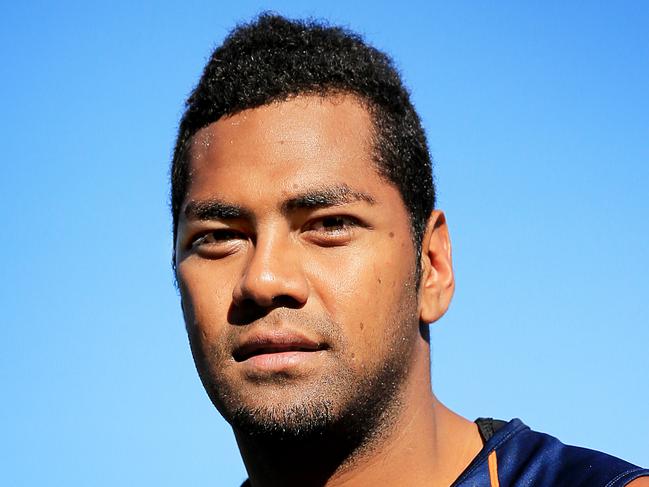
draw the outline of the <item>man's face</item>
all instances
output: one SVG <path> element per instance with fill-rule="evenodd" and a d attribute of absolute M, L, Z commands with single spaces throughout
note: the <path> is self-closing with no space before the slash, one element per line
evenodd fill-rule
<path fill-rule="evenodd" d="M 319 97 L 302 96 L 225 117 L 195 134 L 190 151 L 191 181 L 179 218 L 176 247 L 178 279 L 190 343 L 199 374 L 212 401 L 228 421 L 241 430 L 294 433 L 318 430 L 372 409 L 372 405 L 394 401 L 410 367 L 418 334 L 416 263 L 408 214 L 397 189 L 377 174 L 371 155 L 372 122 L 366 109 L 352 96 Z"/>

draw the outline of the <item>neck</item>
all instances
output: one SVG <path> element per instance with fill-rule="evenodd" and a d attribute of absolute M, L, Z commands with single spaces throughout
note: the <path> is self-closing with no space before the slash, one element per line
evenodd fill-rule
<path fill-rule="evenodd" d="M 352 430 L 342 425 L 326 434 L 316 435 L 309 439 L 267 439 L 234 432 L 253 487 L 287 486 L 325 487 L 389 485 L 430 486 L 448 486 L 456 479 L 483 446 L 475 425 L 444 407 L 433 395 L 430 383 L 429 361 L 427 355 L 421 366 L 415 367 L 395 400 L 384 413 L 376 427 L 361 434 L 352 436 L 344 432 Z"/>

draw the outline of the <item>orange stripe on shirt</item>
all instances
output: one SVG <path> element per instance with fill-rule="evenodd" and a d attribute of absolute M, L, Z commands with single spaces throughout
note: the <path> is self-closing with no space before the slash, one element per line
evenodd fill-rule
<path fill-rule="evenodd" d="M 488 463 L 490 479 L 490 487 L 500 487 L 498 476 L 496 451 L 494 449 L 488 456 Z"/>

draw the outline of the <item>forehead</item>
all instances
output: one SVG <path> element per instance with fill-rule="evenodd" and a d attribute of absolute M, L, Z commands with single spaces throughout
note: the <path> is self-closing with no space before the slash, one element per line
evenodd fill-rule
<path fill-rule="evenodd" d="M 215 191 L 236 198 L 257 196 L 261 198 L 277 193 L 287 196 L 304 188 L 333 184 L 342 184 L 365 191 L 397 191 L 394 187 L 377 174 L 373 157 L 373 125 L 369 112 L 355 97 L 347 95 L 331 96 L 302 96 L 248 110 L 223 118 L 199 131 L 193 138 L 189 149 L 190 173 L 189 199 L 213 196 Z"/>

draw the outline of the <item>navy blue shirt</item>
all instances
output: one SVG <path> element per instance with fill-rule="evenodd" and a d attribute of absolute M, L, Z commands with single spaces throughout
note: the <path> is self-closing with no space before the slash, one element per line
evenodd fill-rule
<path fill-rule="evenodd" d="M 566 445 L 549 435 L 533 431 L 518 419 L 513 419 L 500 428 L 489 438 L 481 451 L 458 479 L 453 483 L 451 487 L 532 487 L 612 487 L 623 486 L 636 478 L 649 475 L 649 471 L 612 456 L 593 450 Z"/>

